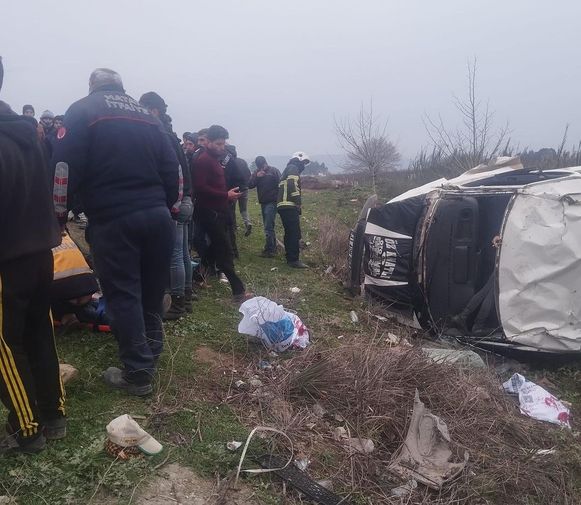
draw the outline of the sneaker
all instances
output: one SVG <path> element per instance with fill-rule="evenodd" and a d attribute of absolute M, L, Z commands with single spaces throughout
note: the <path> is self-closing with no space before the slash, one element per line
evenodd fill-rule
<path fill-rule="evenodd" d="M 185 305 L 185 297 L 180 295 L 171 295 L 171 304 L 169 309 L 162 318 L 165 320 L 176 320 L 180 318 L 186 314 Z"/>
<path fill-rule="evenodd" d="M 286 263 L 290 266 L 290 267 L 300 269 L 305 269 L 309 268 L 308 265 L 307 265 L 299 260 L 291 262 Z"/>
<path fill-rule="evenodd" d="M 44 429 L 44 435 L 47 440 L 58 440 L 62 439 L 66 437 L 66 428 L 67 422 L 65 417 L 60 417 L 55 419 L 45 422 Z"/>
<path fill-rule="evenodd" d="M 128 394 L 141 397 L 151 394 L 153 391 L 152 383 L 140 385 L 129 382 L 123 375 L 123 371 L 116 367 L 110 367 L 103 372 L 102 376 L 106 384 L 112 388 L 119 389 L 126 391 Z"/>
<path fill-rule="evenodd" d="M 247 237 L 251 234 L 252 230 L 252 225 L 250 224 L 248 224 L 245 231 L 244 236 Z"/>
<path fill-rule="evenodd" d="M 42 433 L 31 440 L 24 442 L 19 442 L 17 438 L 14 434 L 10 434 L 7 425 L 7 431 L 1 440 L 0 438 L 0 454 L 25 454 L 30 455 L 37 454 L 46 448 L 46 438 Z"/>

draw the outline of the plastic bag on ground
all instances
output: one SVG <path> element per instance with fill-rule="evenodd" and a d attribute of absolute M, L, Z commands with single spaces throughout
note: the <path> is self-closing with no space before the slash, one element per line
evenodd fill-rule
<path fill-rule="evenodd" d="M 309 333 L 307 328 L 296 314 L 285 311 L 283 306 L 278 304 L 262 296 L 249 299 L 240 306 L 239 311 L 243 314 L 243 318 L 239 324 L 238 329 L 239 333 L 253 336 L 263 343 L 267 349 L 282 352 L 290 348 L 305 348 L 309 343 Z"/>
<path fill-rule="evenodd" d="M 570 411 L 565 405 L 554 396 L 540 386 L 528 380 L 520 374 L 515 373 L 510 379 L 503 384 L 504 391 L 514 394 L 518 394 L 521 413 L 538 420 L 545 421 L 570 428 Z"/>

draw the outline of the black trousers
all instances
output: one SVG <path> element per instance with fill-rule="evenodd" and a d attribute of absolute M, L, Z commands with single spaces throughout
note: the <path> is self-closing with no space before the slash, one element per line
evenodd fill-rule
<path fill-rule="evenodd" d="M 135 212 L 104 223 L 90 223 L 86 234 L 93 253 L 95 265 L 107 304 L 107 312 L 119 346 L 119 356 L 124 366 L 124 377 L 134 384 L 148 384 L 152 380 L 158 359 L 162 351 L 164 334 L 161 316 L 164 293 L 169 284 L 170 262 L 175 240 L 176 227 L 167 208 L 160 207 Z"/>
<path fill-rule="evenodd" d="M 211 243 L 208 252 L 208 256 L 215 260 L 216 265 L 226 276 L 229 282 L 234 296 L 245 292 L 245 287 L 243 283 L 236 273 L 234 266 L 234 255 L 230 239 L 229 230 L 230 218 L 229 211 L 219 212 L 211 209 L 197 208 L 195 215 L 196 222 L 206 231 Z"/>
<path fill-rule="evenodd" d="M 228 230 L 230 242 L 234 257 L 238 259 L 239 253 L 237 243 L 236 232 L 237 228 L 236 219 L 236 201 L 229 202 L 230 220 L 228 224 Z"/>
<path fill-rule="evenodd" d="M 25 443 L 37 437 L 42 433 L 43 423 L 64 416 L 64 390 L 62 386 L 50 312 L 50 298 L 53 275 L 53 259 L 52 250 L 48 250 L 0 263 L 0 398 L 8 411 L 8 422 L 20 443 Z"/>
<path fill-rule="evenodd" d="M 286 209 L 278 209 L 284 229 L 284 243 L 286 255 L 286 259 L 288 263 L 298 261 L 300 250 L 299 245 L 301 237 L 300 220 L 299 212 L 297 208 L 290 208 Z"/>

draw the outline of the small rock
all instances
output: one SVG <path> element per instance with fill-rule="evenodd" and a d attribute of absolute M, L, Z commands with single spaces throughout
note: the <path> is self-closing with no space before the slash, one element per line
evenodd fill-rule
<path fill-rule="evenodd" d="M 252 378 L 249 382 L 249 385 L 253 388 L 258 388 L 263 386 L 263 382 L 261 380 Z"/>
<path fill-rule="evenodd" d="M 314 414 L 318 417 L 322 417 L 326 414 L 326 410 L 323 408 L 321 404 L 317 403 L 316 403 L 312 406 L 312 410 Z"/>
<path fill-rule="evenodd" d="M 351 321 L 354 323 L 358 323 L 359 321 L 358 317 L 355 311 L 351 311 L 350 314 Z"/>
<path fill-rule="evenodd" d="M 273 267 L 269 270 L 272 272 L 277 271 L 278 269 L 278 267 Z"/>
<path fill-rule="evenodd" d="M 80 374 L 78 370 L 74 367 L 68 364 L 62 363 L 59 366 L 60 376 L 64 385 L 78 378 Z M 0 504 L 2 503 L 0 500 Z"/>
<path fill-rule="evenodd" d="M 297 287 L 292 287 L 291 289 L 290 287 L 290 292 L 294 294 L 297 294 L 301 292 L 301 289 Z"/>
<path fill-rule="evenodd" d="M 401 486 L 395 488 L 391 490 L 391 495 L 395 497 L 403 497 L 408 495 L 412 493 L 414 489 L 416 489 L 418 485 L 416 479 L 412 479 L 407 482 Z"/>
<path fill-rule="evenodd" d="M 269 361 L 265 360 L 261 360 L 258 364 L 259 369 L 264 370 L 272 370 L 273 368 L 272 364 Z"/>
<path fill-rule="evenodd" d="M 358 452 L 364 454 L 369 454 L 373 452 L 375 448 L 373 441 L 369 439 L 355 438 L 349 438 L 344 441 L 348 450 L 353 453 Z"/>
<path fill-rule="evenodd" d="M 236 441 L 229 441 L 226 445 L 227 449 L 234 452 L 235 451 L 239 449 L 242 445 L 242 442 Z"/>
<path fill-rule="evenodd" d="M 348 434 L 346 429 L 343 427 L 337 427 L 334 431 L 333 438 L 337 441 L 348 438 Z"/>

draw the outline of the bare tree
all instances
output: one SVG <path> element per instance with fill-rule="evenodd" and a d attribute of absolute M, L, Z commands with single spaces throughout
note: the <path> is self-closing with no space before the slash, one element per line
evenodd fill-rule
<path fill-rule="evenodd" d="M 436 121 L 427 114 L 424 118 L 424 124 L 427 132 L 435 149 L 443 154 L 451 163 L 452 175 L 456 175 L 493 158 L 510 149 L 510 142 L 508 125 L 500 128 L 494 128 L 494 112 L 490 110 L 489 103 L 484 104 L 478 99 L 476 82 L 477 68 L 476 59 L 467 64 L 467 97 L 463 98 L 454 97 L 454 105 L 460 114 L 462 126 L 454 130 L 446 126 L 440 115 Z"/>
<path fill-rule="evenodd" d="M 374 193 L 376 189 L 376 185 L 380 176 L 388 171 L 396 168 L 401 158 L 396 146 L 390 141 L 387 132 L 387 121 L 383 122 L 374 114 L 372 101 L 368 108 L 361 106 L 359 114 L 356 118 L 346 118 L 339 121 L 335 119 L 335 131 L 341 147 L 345 152 L 347 160 L 342 167 L 345 171 L 365 174 L 370 177 Z"/>

